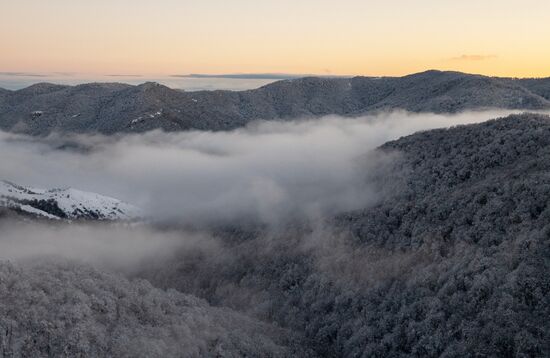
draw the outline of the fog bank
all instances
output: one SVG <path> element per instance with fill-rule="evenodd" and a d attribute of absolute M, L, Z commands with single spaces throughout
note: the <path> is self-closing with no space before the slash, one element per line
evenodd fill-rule
<path fill-rule="evenodd" d="M 191 131 L 174 133 L 154 132 L 113 136 L 68 136 L 54 135 L 41 139 L 0 132 L 0 179 L 37 187 L 73 187 L 112 196 L 142 207 L 149 216 L 164 220 L 175 219 L 179 222 L 204 223 L 244 219 L 270 223 L 292 218 L 320 216 L 367 206 L 378 199 L 377 194 L 368 184 L 368 178 L 373 170 L 392 158 L 379 154 L 367 154 L 385 142 L 421 130 L 480 122 L 517 111 L 491 111 L 467 112 L 454 115 L 418 114 L 394 112 L 356 118 L 345 118 L 330 116 L 314 120 L 256 122 L 245 128 L 226 132 Z"/>

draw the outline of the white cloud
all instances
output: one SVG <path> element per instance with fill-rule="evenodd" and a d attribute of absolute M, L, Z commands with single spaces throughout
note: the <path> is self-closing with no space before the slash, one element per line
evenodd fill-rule
<path fill-rule="evenodd" d="M 154 132 L 113 137 L 91 136 L 80 136 L 67 139 L 59 136 L 40 139 L 0 132 L 0 178 L 26 185 L 45 187 L 70 186 L 119 198 L 142 207 L 151 215 L 161 218 L 175 218 L 181 222 L 196 223 L 227 220 L 248 219 L 275 222 L 292 217 L 326 214 L 365 206 L 377 198 L 365 181 L 371 169 L 387 158 L 366 154 L 385 142 L 420 130 L 479 122 L 515 112 L 514 111 L 491 111 L 469 112 L 453 115 L 417 114 L 394 112 L 356 118 L 325 117 L 321 119 L 283 122 L 257 122 L 245 128 L 226 132 L 212 132 L 194 131 L 174 133 Z M 86 150 L 61 150 L 55 148 L 68 141 Z"/>

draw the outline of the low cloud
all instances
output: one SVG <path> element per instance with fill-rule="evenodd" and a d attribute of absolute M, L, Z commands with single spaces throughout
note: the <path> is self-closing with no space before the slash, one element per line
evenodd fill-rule
<path fill-rule="evenodd" d="M 161 260 L 175 251 L 182 252 L 206 251 L 214 255 L 219 249 L 218 244 L 207 234 L 159 230 L 145 225 L 134 226 L 118 225 L 74 223 L 70 225 L 39 223 L 22 223 L 5 220 L 0 222 L 0 260 L 24 261 L 47 257 L 74 260 L 117 271 L 130 271 L 137 267 Z"/>
<path fill-rule="evenodd" d="M 194 225 L 244 220 L 271 224 L 303 218 L 313 218 L 368 206 L 380 199 L 380 192 L 369 184 L 369 178 L 395 158 L 372 151 L 384 142 L 421 130 L 478 122 L 515 112 L 511 111 L 464 112 L 456 115 L 418 114 L 395 112 L 357 118 L 325 117 L 321 119 L 283 122 L 258 122 L 242 129 L 225 132 L 194 131 L 174 133 L 154 132 L 107 137 L 103 136 L 53 136 L 43 139 L 0 132 L 0 178 L 24 185 L 36 187 L 73 187 L 118 198 L 143 208 L 151 217 Z"/>
<path fill-rule="evenodd" d="M 45 74 L 34 73 L 28 72 L 0 72 L 0 76 L 4 76 L 23 77 L 47 77 L 47 75 Z"/>

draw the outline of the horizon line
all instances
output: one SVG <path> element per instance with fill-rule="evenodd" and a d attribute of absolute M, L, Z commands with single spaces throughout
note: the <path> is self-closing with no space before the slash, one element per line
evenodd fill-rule
<path fill-rule="evenodd" d="M 538 79 L 545 78 L 550 78 L 550 76 L 521 76 L 509 75 L 501 76 L 450 69 L 427 68 L 427 69 L 407 73 L 399 75 L 383 74 L 369 74 L 365 73 L 355 74 L 338 74 L 304 73 L 270 72 L 239 72 L 217 73 L 186 73 L 182 74 L 166 73 L 125 73 L 107 72 L 103 73 L 89 72 L 39 71 L 6 71 L 0 70 L 0 76 L 15 77 L 36 77 L 40 78 L 57 76 L 62 77 L 94 76 L 101 77 L 156 78 L 215 78 L 238 79 L 252 79 L 275 80 L 296 79 L 309 77 L 330 78 L 376 77 L 374 78 L 389 77 L 404 77 L 416 74 L 433 71 L 438 72 L 452 72 L 489 77 L 496 78 Z"/>
<path fill-rule="evenodd" d="M 495 76 L 451 70 L 447 70 L 429 69 L 400 76 L 384 76 L 362 75 L 326 75 L 304 74 L 270 73 L 239 73 L 217 74 L 200 74 L 166 75 L 157 77 L 171 78 L 220 79 L 265 80 L 274 80 L 265 84 L 266 85 L 280 81 L 310 78 L 341 79 L 360 77 L 369 78 L 399 78 L 432 72 L 445 73 L 456 73 L 473 76 L 480 76 L 490 78 L 509 79 L 513 80 L 546 79 L 550 79 L 550 77 L 524 77 L 502 76 Z M 135 83 L 131 83 L 115 81 L 94 81 L 75 83 L 68 84 L 52 81 L 38 81 L 17 89 L 11 89 L 4 87 L 0 84 L 0 90 L 13 92 L 21 90 L 37 85 L 44 84 L 60 86 L 72 87 L 81 85 L 102 83 L 107 84 L 125 84 L 129 86 L 138 86 L 150 83 L 156 83 L 172 89 L 186 91 L 183 89 L 171 87 L 155 80 L 154 76 L 151 76 L 151 80 L 147 80 L 148 75 L 132 74 L 128 75 L 124 74 L 104 74 L 99 76 L 110 78 L 125 77 L 140 78 L 144 78 L 145 82 Z M 44 73 L 38 73 L 34 72 L 26 75 L 26 72 L 4 72 L 0 71 L 0 76 L 48 78 L 49 76 Z M 56 75 L 71 77 L 78 73 L 73 73 L 51 72 L 52 77 Z M 188 91 L 202 91 L 200 89 Z M 236 90 L 227 89 L 230 91 L 240 91 Z M 215 89 L 204 89 L 207 90 L 217 90 Z"/>

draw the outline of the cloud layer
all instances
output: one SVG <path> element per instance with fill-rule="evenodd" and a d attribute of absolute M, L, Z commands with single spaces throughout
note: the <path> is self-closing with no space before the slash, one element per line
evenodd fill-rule
<path fill-rule="evenodd" d="M 195 131 L 176 133 L 153 132 L 112 137 L 94 136 L 62 137 L 56 135 L 41 139 L 0 132 L 0 179 L 36 187 L 73 187 L 112 196 L 142 207 L 152 217 L 190 223 L 202 223 L 238 220 L 253 220 L 270 223 L 302 216 L 310 217 L 363 207 L 376 200 L 377 196 L 366 182 L 372 171 L 390 158 L 372 154 L 373 149 L 389 140 L 421 130 L 482 121 L 507 114 L 512 111 L 465 112 L 457 115 L 414 114 L 399 112 L 356 118 L 325 117 L 319 120 L 280 122 L 257 122 L 243 129 L 226 132 L 207 132 Z"/>

